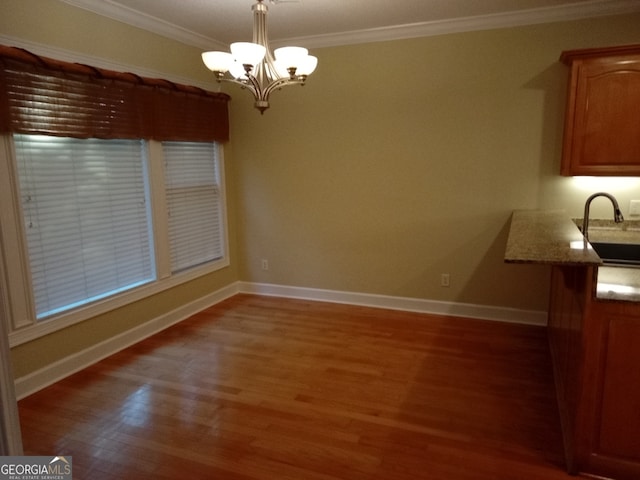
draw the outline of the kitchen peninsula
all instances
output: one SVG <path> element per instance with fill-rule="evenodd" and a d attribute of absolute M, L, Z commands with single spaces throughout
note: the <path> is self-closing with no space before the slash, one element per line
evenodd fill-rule
<path fill-rule="evenodd" d="M 563 210 L 518 210 L 513 213 L 505 255 L 505 261 L 511 263 L 533 263 L 559 265 L 596 266 L 602 264 L 601 259 L 591 247 L 575 224 Z"/>
<path fill-rule="evenodd" d="M 564 441 L 567 470 L 573 474 L 584 473 L 622 480 L 640 479 L 640 356 L 640 268 L 606 266 L 569 216 L 562 211 L 517 210 L 513 214 L 504 258 L 507 263 L 535 263 L 551 265 L 551 285 L 548 319 L 548 333 Z"/>

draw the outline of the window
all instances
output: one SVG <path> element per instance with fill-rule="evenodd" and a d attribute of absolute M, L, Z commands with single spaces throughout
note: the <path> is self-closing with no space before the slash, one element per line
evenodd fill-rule
<path fill-rule="evenodd" d="M 96 301 L 126 303 L 126 296 L 143 288 L 150 294 L 227 265 L 224 183 L 220 146 L 215 142 L 162 142 L 135 140 L 80 139 L 39 135 L 16 134 L 4 138 L 13 145 L 14 157 L 0 154 L 0 163 L 4 161 L 3 171 L 11 172 L 10 164 L 15 164 L 15 211 L 21 216 L 10 221 L 24 232 L 24 247 L 29 279 L 11 286 L 15 291 L 21 283 L 27 291 L 22 295 L 33 306 L 24 310 L 23 317 L 33 310 L 36 323 L 77 313 L 80 306 L 90 310 Z M 0 187 L 12 191 L 10 179 L 0 179 Z"/>
<path fill-rule="evenodd" d="M 27 241 L 36 315 L 39 319 L 155 280 L 151 234 L 149 201 L 143 153 L 144 143 L 138 140 L 110 140 L 61 138 L 35 135 L 15 135 L 14 138 L 25 232 Z"/>
<path fill-rule="evenodd" d="M 222 258 L 224 251 L 223 231 L 220 227 L 223 214 L 221 198 L 220 178 L 215 146 L 211 143 L 181 142 L 163 142 L 163 150 L 165 165 L 165 185 L 168 213 L 168 225 L 171 260 L 171 269 L 173 273 L 210 261 Z"/>
<path fill-rule="evenodd" d="M 0 45 L 0 228 L 0 288 L 9 305 L 10 341 L 15 345 L 148 296 L 228 265 L 224 195 L 224 176 L 220 142 L 229 141 L 228 94 L 210 92 L 197 87 L 38 56 L 24 50 Z"/>

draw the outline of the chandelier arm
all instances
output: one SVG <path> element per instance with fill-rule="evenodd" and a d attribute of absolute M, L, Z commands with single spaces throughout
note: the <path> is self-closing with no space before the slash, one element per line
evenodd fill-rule
<path fill-rule="evenodd" d="M 257 99 L 258 97 L 259 96 L 255 86 L 251 83 L 248 83 L 244 81 L 238 80 L 234 78 L 222 78 L 218 80 L 221 81 L 238 85 L 242 88 L 251 91 L 255 98 Z"/>
<path fill-rule="evenodd" d="M 250 89 L 253 93 L 256 100 L 260 98 L 263 88 L 258 78 L 257 78 L 253 75 L 249 73 L 245 75 L 248 81 L 251 88 Z"/>
<path fill-rule="evenodd" d="M 263 96 L 263 100 L 268 101 L 269 96 L 274 90 L 283 88 L 283 87 L 291 85 L 304 85 L 304 81 L 296 78 L 295 79 L 287 78 L 282 78 L 277 80 L 276 80 L 271 83 L 264 89 Z"/>

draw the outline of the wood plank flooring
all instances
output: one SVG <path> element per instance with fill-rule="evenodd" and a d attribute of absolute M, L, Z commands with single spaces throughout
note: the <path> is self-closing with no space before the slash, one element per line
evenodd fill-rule
<path fill-rule="evenodd" d="M 544 480 L 571 479 L 563 470 L 562 449 L 545 328 L 295 300 L 245 295 L 238 295 L 134 346 L 112 356 L 19 402 L 26 455 L 71 455 L 76 479 L 365 480 Z"/>

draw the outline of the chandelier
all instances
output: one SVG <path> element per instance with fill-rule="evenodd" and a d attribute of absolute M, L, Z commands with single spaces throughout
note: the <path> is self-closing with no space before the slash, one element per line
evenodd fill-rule
<path fill-rule="evenodd" d="M 301 47 L 284 47 L 276 49 L 272 56 L 268 44 L 266 19 L 268 8 L 262 0 L 258 0 L 252 7 L 254 22 L 253 27 L 253 42 L 237 42 L 230 45 L 231 53 L 218 51 L 210 51 L 202 53 L 202 59 L 208 69 L 213 72 L 218 82 L 228 82 L 237 84 L 251 92 L 255 99 L 254 106 L 263 114 L 265 110 L 269 108 L 269 96 L 274 91 L 290 85 L 304 85 L 308 76 L 314 71 L 317 65 L 317 58 L 308 54 L 308 50 Z"/>

